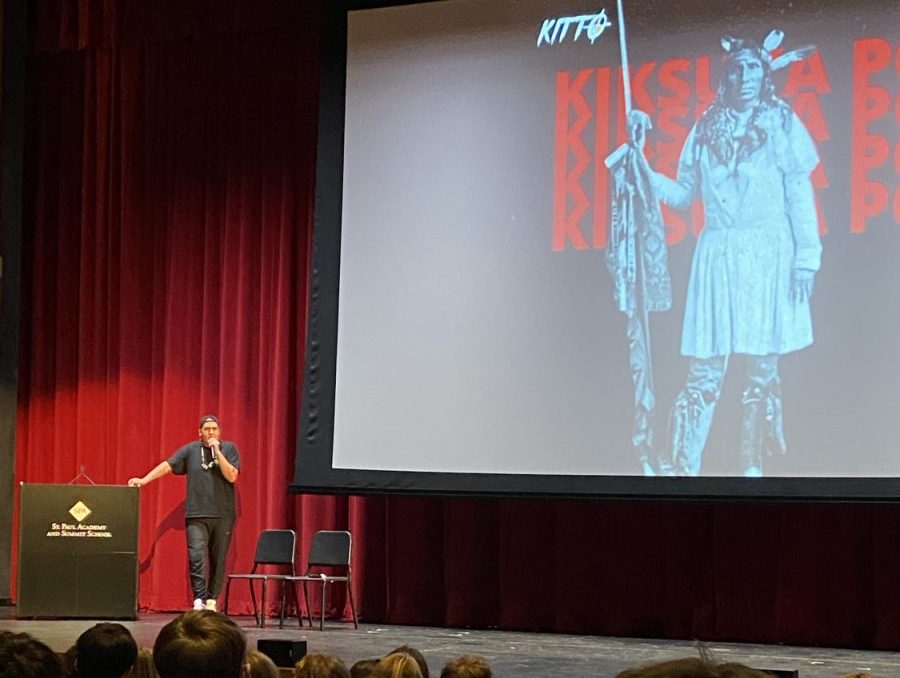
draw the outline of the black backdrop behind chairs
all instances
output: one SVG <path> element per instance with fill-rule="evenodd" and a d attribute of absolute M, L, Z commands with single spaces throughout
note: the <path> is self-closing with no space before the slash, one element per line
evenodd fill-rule
<path fill-rule="evenodd" d="M 214 409 L 243 452 L 236 537 L 228 568 L 249 570 L 256 534 L 274 523 L 297 529 L 302 554 L 318 529 L 350 529 L 355 539 L 356 597 L 364 622 L 555 630 L 560 632 L 836 645 L 900 649 L 899 506 L 483 500 L 448 498 L 289 496 L 302 362 L 316 108 L 315 3 L 286 1 L 70 0 L 38 4 L 36 49 L 31 56 L 26 222 L 35 224 L 25 235 L 20 403 L 15 479 L 30 482 L 66 482 L 83 463 L 97 482 L 124 482 L 194 435 L 197 416 Z M 172 611 L 188 604 L 179 480 L 167 478 L 141 491 L 141 607 Z M 233 610 L 250 610 L 248 594 L 233 601 Z M 346 613 L 346 603 L 336 592 L 334 612 Z"/>

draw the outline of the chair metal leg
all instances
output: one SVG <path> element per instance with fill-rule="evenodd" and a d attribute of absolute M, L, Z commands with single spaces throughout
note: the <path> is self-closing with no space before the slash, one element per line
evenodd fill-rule
<path fill-rule="evenodd" d="M 308 620 L 310 628 L 314 627 L 313 626 L 311 608 L 309 602 L 307 582 L 303 580 L 303 592 L 304 602 L 306 607 Z"/>
<path fill-rule="evenodd" d="M 296 581 L 289 581 L 290 584 L 295 607 L 295 611 L 298 619 L 298 625 L 301 630 L 303 627 L 303 614 L 297 593 Z"/>
<path fill-rule="evenodd" d="M 357 616 L 353 599 L 351 584 L 349 578 L 346 584 L 347 588 L 347 592 L 351 607 L 351 610 L 353 618 L 354 628 L 358 630 L 358 623 Z"/>
<path fill-rule="evenodd" d="M 261 611 L 260 620 L 261 618 L 260 628 L 265 628 L 266 618 L 267 613 L 266 604 L 266 599 L 267 579 L 263 577 L 262 582 Z"/>
<path fill-rule="evenodd" d="M 280 603 L 279 624 L 279 629 L 283 629 L 285 608 L 285 599 L 287 582 L 281 579 L 281 599 Z"/>
<path fill-rule="evenodd" d="M 323 580 L 322 584 L 321 603 L 320 630 L 320 631 L 324 631 L 324 624 L 326 605 L 326 581 Z"/>
<path fill-rule="evenodd" d="M 255 592 L 254 579 L 248 579 L 248 583 L 250 590 L 251 598 L 253 606 L 254 617 L 256 625 L 260 627 L 260 618 L 258 612 L 257 601 Z"/>

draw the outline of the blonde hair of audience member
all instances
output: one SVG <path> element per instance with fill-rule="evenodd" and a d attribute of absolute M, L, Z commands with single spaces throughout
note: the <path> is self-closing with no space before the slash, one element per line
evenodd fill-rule
<path fill-rule="evenodd" d="M 249 678 L 279 678 L 280 674 L 278 668 L 268 656 L 257 650 L 250 650 L 247 654 L 247 665 L 249 668 Z"/>
<path fill-rule="evenodd" d="M 144 648 L 139 648 L 137 658 L 127 678 L 160 678 L 154 665 L 152 653 L 148 650 Z"/>
<path fill-rule="evenodd" d="M 373 674 L 374 670 L 380 660 L 376 658 L 367 658 L 365 659 L 361 659 L 354 663 L 350 668 L 350 674 L 351 678 L 370 678 Z"/>
<path fill-rule="evenodd" d="M 340 659 L 331 655 L 318 653 L 308 654 L 295 664 L 295 669 L 294 674 L 295 678 L 350 678 L 350 674 L 348 669 Z"/>
<path fill-rule="evenodd" d="M 418 664 L 413 656 L 404 652 L 395 652 L 382 658 L 378 663 L 372 673 L 372 678 L 424 678 Z"/>
<path fill-rule="evenodd" d="M 735 662 L 717 664 L 705 657 L 703 658 L 688 658 L 666 661 L 638 667 L 631 668 L 619 673 L 615 678 L 772 678 L 768 674 Z"/>
<path fill-rule="evenodd" d="M 424 655 L 417 649 L 405 644 L 394 649 L 385 656 L 400 653 L 404 653 L 410 655 L 416 662 L 422 674 L 422 678 L 430 678 L 429 669 Z"/>
<path fill-rule="evenodd" d="M 488 663 L 483 657 L 472 655 L 464 655 L 450 661 L 445 665 L 441 673 L 441 678 L 492 678 L 492 671 Z"/>

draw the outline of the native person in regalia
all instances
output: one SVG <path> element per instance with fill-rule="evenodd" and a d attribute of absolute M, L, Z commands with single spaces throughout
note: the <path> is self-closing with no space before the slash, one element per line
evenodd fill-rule
<path fill-rule="evenodd" d="M 770 54 L 781 44 L 783 33 L 772 30 L 762 45 L 750 39 L 723 38 L 723 74 L 715 102 L 707 109 L 685 139 L 675 180 L 647 168 L 654 197 L 677 209 L 687 209 L 698 196 L 704 205 L 705 222 L 694 252 L 687 291 L 680 353 L 690 358 L 686 382 L 674 401 L 669 419 L 669 448 L 658 456 L 656 472 L 668 475 L 700 475 L 702 456 L 726 371 L 733 354 L 742 355 L 747 367 L 742 394 L 743 415 L 740 440 L 740 469 L 744 476 L 762 476 L 764 456 L 785 453 L 779 368 L 779 356 L 808 347 L 813 341 L 810 302 L 815 274 L 820 269 L 821 248 L 811 175 L 818 162 L 815 145 L 803 123 L 783 100 L 776 97 L 771 72 L 811 54 L 811 46 L 775 57 Z M 650 118 L 636 110 L 629 120 L 632 145 L 641 150 Z"/>

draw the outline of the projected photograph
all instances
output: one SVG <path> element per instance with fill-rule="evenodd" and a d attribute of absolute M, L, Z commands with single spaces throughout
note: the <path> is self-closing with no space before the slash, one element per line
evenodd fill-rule
<path fill-rule="evenodd" d="M 380 488 L 448 487 L 548 492 L 602 493 L 609 478 L 890 479 L 900 477 L 900 235 L 900 99 L 900 8 L 876 2 L 699 2 L 579 2 L 447 0 L 337 11 L 341 60 L 324 68 L 317 200 L 318 284 L 334 293 L 322 299 L 323 314 L 312 333 L 295 484 Z"/>

